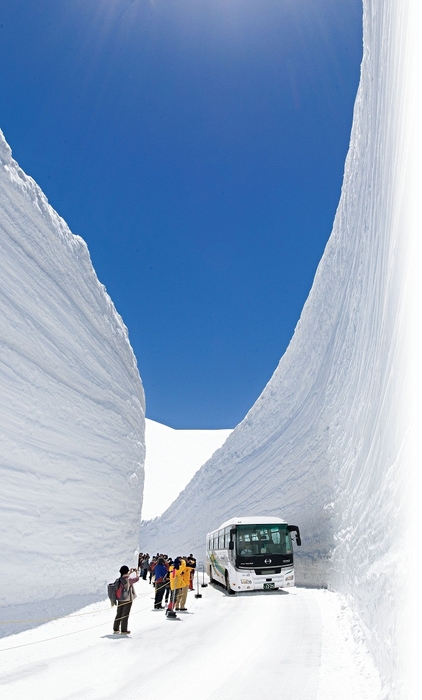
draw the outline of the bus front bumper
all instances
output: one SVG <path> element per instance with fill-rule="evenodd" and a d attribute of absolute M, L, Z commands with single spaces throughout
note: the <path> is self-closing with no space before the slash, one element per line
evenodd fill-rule
<path fill-rule="evenodd" d="M 272 590 L 281 588 L 292 587 L 295 585 L 295 578 L 294 573 L 292 570 L 279 575 L 264 576 L 266 575 L 259 576 L 246 574 L 239 579 L 239 583 L 236 587 L 232 584 L 234 590 L 242 591 L 255 590 Z"/>

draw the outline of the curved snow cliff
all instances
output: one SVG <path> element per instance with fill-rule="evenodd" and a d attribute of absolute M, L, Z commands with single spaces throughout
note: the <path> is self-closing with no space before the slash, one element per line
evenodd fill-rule
<path fill-rule="evenodd" d="M 410 697 L 400 690 L 403 681 L 402 610 L 405 587 L 405 552 L 409 553 L 409 529 L 405 517 L 408 507 L 406 484 L 412 474 L 412 439 L 410 410 L 418 390 L 410 383 L 411 351 L 409 328 L 421 323 L 412 300 L 417 262 L 410 252 L 417 238 L 420 213 L 415 173 L 421 157 L 419 133 L 421 121 L 415 117 L 421 90 L 416 68 L 420 33 L 417 2 L 371 1 L 364 2 L 364 56 L 341 198 L 332 232 L 295 334 L 273 377 L 247 416 L 161 518 L 141 525 L 140 548 L 144 551 L 169 551 L 173 556 L 195 550 L 199 559 L 204 560 L 205 534 L 233 515 L 278 515 L 301 527 L 303 547 L 296 551 L 297 583 L 329 586 L 343 593 L 360 620 L 361 627 L 385 685 L 385 697 Z"/>
<path fill-rule="evenodd" d="M 144 392 L 125 326 L 95 274 L 85 242 L 73 234 L 49 204 L 36 183 L 21 171 L 0 131 L 0 432 L 1 440 L 0 463 L 0 578 L 1 582 L 0 605 L 23 603 L 105 591 L 104 582 L 136 551 L 144 475 Z"/>

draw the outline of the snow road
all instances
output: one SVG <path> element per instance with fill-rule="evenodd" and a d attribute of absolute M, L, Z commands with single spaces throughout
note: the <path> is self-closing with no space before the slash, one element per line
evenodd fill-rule
<path fill-rule="evenodd" d="M 77 614 L 50 622 L 40 627 L 0 640 L 0 689 L 2 697 L 17 700 L 46 697 L 58 700 L 114 700 L 119 696 L 134 700 L 142 696 L 152 700 L 162 700 L 171 691 L 184 686 L 191 695 L 198 691 L 203 699 L 240 699 L 246 696 L 299 700 L 373 700 L 380 697 L 378 679 L 367 654 L 352 636 L 353 623 L 338 595 L 324 590 L 299 589 L 229 596 L 217 585 L 198 589 L 203 598 L 195 598 L 196 590 L 188 595 L 189 612 L 172 621 L 168 620 L 163 612 L 151 610 L 153 589 L 147 582 L 140 581 L 136 586 L 138 597 L 133 606 L 129 626 L 132 632 L 130 638 L 111 634 L 113 613 L 107 600 L 90 606 Z"/>

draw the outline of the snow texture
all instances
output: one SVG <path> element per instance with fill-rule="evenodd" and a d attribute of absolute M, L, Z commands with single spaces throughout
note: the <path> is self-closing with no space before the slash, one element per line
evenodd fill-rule
<path fill-rule="evenodd" d="M 18 607 L 22 618 L 24 605 L 46 601 L 45 608 L 64 611 L 84 604 L 89 596 L 105 590 L 107 572 L 118 561 L 124 562 L 137 548 L 144 474 L 144 393 L 126 329 L 105 290 L 96 277 L 85 242 L 73 234 L 49 204 L 37 184 L 20 169 L 0 131 L 0 340 L 1 344 L 0 387 L 1 448 L 0 539 L 1 544 L 0 581 L 14 583 L 1 586 L 0 606 L 8 606 L 8 617 L 12 617 L 10 606 Z"/>
<path fill-rule="evenodd" d="M 201 587 L 202 599 L 196 599 L 193 592 L 188 595 L 189 613 L 169 622 L 163 612 L 152 611 L 151 586 L 141 580 L 135 586 L 138 595 L 130 615 L 130 638 L 111 634 L 113 613 L 106 601 L 89 606 L 77 614 L 0 641 L 0 685 L 5 698 L 25 700 L 29 697 L 51 700 L 114 700 L 119 697 L 134 700 L 147 696 L 149 700 L 163 700 L 174 694 L 174 688 L 187 688 L 204 700 L 241 700 L 246 697 L 291 698 L 295 700 L 373 700 L 379 696 L 379 682 L 364 644 L 356 644 L 352 637 L 353 622 L 340 595 L 324 590 L 292 589 L 288 592 L 254 592 L 229 597 L 217 586 Z M 206 673 L 211 658 L 213 671 Z"/>
<path fill-rule="evenodd" d="M 232 431 L 228 429 L 212 430 L 177 430 L 146 418 L 145 430 L 146 440 L 145 479 L 142 513 L 142 520 L 149 520 L 162 514 L 185 487 L 196 472 L 223 443 Z"/>
<path fill-rule="evenodd" d="M 241 698 L 248 692 L 279 696 L 280 686 L 291 698 L 408 700 L 419 697 L 420 604 L 417 545 L 421 496 L 417 474 L 420 468 L 420 339 L 421 123 L 421 12 L 419 0 L 364 0 L 364 56 L 342 193 L 333 230 L 292 341 L 265 390 L 242 422 L 200 470 L 162 517 L 141 525 L 140 549 L 178 554 L 191 549 L 203 560 L 205 533 L 233 515 L 278 515 L 301 527 L 303 546 L 296 553 L 298 582 L 333 589 L 230 597 L 210 588 L 178 625 L 146 613 L 152 606 L 150 585 L 139 581 L 132 622 L 133 640 L 99 637 L 102 628 L 111 632 L 111 608 L 102 602 L 73 616 L 1 641 L 1 683 L 8 697 L 91 698 L 138 697 L 140 686 L 152 698 L 163 698 L 178 684 L 194 684 L 204 698 Z M 116 562 L 134 555 L 141 506 L 144 415 L 143 392 L 124 326 L 93 271 L 85 244 L 68 230 L 32 180 L 17 167 L 5 142 L 0 138 L 0 206 L 2 211 L 0 408 L 2 425 L 0 530 L 3 603 L 33 603 L 34 625 L 99 589 L 115 573 Z M 12 624 L 11 604 L 3 617 Z M 32 622 L 21 612 L 17 624 Z M 213 659 L 212 674 L 203 674 Z"/>
<path fill-rule="evenodd" d="M 385 699 L 412 697 L 404 682 L 412 673 L 405 663 L 411 643 L 411 605 L 415 567 L 408 568 L 410 532 L 416 517 L 416 431 L 414 418 L 420 393 L 420 338 L 411 332 L 420 325 L 419 280 L 420 197 L 416 191 L 420 164 L 420 80 L 417 76 L 421 29 L 419 4 L 412 0 L 403 2 L 368 0 L 364 3 L 364 55 L 341 197 L 330 238 L 316 274 L 314 283 L 289 347 L 260 397 L 220 450 L 199 470 L 184 491 L 160 519 L 141 525 L 140 548 L 144 551 L 194 552 L 203 559 L 206 532 L 232 516 L 277 515 L 301 527 L 303 547 L 296 551 L 297 583 L 331 588 L 342 595 L 356 618 L 355 635 L 365 641 L 379 671 Z"/>

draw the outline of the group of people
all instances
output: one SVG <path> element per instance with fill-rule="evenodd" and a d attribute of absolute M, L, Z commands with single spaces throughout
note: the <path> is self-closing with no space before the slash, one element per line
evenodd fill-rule
<path fill-rule="evenodd" d="M 167 611 L 177 611 L 186 612 L 188 590 L 193 590 L 193 583 L 196 566 L 196 560 L 191 553 L 189 556 L 178 556 L 174 560 L 166 554 L 158 553 L 151 558 L 149 554 L 140 552 L 138 559 L 138 569 L 132 569 L 124 565 L 120 568 L 121 596 L 117 603 L 117 613 L 114 621 L 113 630 L 114 634 L 130 634 L 127 628 L 131 606 L 136 594 L 133 584 L 141 579 L 146 580 L 149 574 L 149 583 L 155 587 L 154 610 L 164 609 L 167 605 Z"/>
<path fill-rule="evenodd" d="M 188 589 L 193 590 L 193 581 L 196 565 L 196 560 L 191 553 L 189 556 L 178 556 L 174 560 L 166 554 L 158 553 L 150 559 L 149 554 L 140 553 L 138 560 L 138 567 L 142 572 L 142 577 L 145 581 L 149 573 L 149 583 L 155 586 L 155 594 L 154 609 L 164 609 L 163 601 L 169 605 L 170 609 L 185 611 L 187 610 L 186 605 Z"/>

